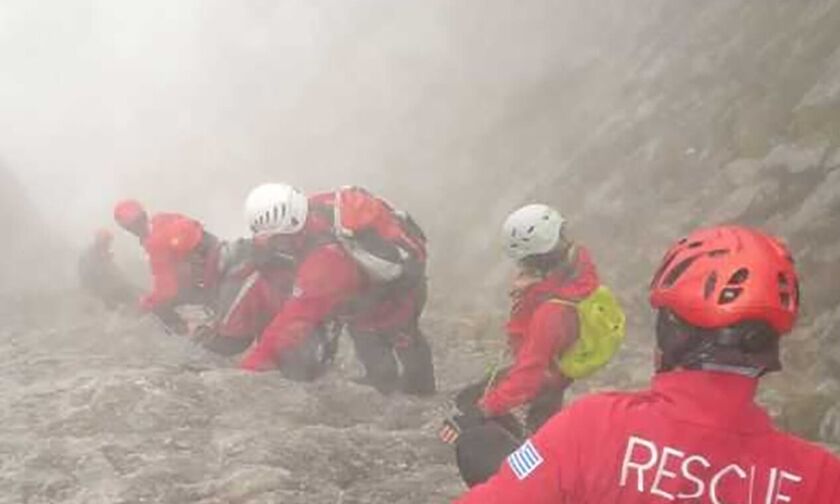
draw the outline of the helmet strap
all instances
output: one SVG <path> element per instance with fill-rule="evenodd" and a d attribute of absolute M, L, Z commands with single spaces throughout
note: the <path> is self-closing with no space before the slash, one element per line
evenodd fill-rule
<path fill-rule="evenodd" d="M 765 370 L 759 368 L 743 366 L 734 366 L 710 363 L 706 363 L 701 365 L 700 369 L 707 371 L 727 372 L 744 376 L 751 378 L 757 378 L 764 374 Z"/>

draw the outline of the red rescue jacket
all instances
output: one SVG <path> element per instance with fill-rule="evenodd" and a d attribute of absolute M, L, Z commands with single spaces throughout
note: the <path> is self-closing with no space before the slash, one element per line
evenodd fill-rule
<path fill-rule="evenodd" d="M 481 408 L 491 416 L 502 415 L 513 408 L 531 401 L 546 383 L 553 383 L 560 387 L 566 386 L 571 382 L 559 373 L 554 364 L 555 358 L 572 345 L 578 337 L 578 321 L 575 309 L 566 305 L 547 302 L 553 299 L 562 299 L 570 301 L 578 301 L 592 294 L 599 285 L 599 278 L 594 264 L 587 249 L 578 246 L 572 267 L 568 271 L 558 270 L 540 282 L 530 285 L 522 293 L 515 293 L 514 303 L 507 326 L 509 346 L 515 360 L 513 366 L 502 381 L 489 391 L 480 403 Z"/>
<path fill-rule="evenodd" d="M 218 282 L 218 247 L 204 252 L 202 257 L 197 257 L 195 251 L 205 234 L 203 227 L 199 222 L 179 214 L 163 213 L 154 215 L 150 221 L 150 230 L 143 243 L 149 259 L 153 281 L 152 291 L 141 299 L 141 309 L 150 310 L 173 301 L 184 292 L 195 287 L 210 288 Z M 187 247 L 191 250 L 184 250 L 176 244 L 197 242 L 195 246 Z"/>
<path fill-rule="evenodd" d="M 458 500 L 457 504 L 563 504 L 646 504 L 674 502 L 712 504 L 831 504 L 840 502 L 840 460 L 822 448 L 776 430 L 766 412 L 753 401 L 759 380 L 730 373 L 701 371 L 675 371 L 657 375 L 650 390 L 640 392 L 596 394 L 579 400 L 554 417 L 530 440 L 508 458 L 496 476 Z"/>

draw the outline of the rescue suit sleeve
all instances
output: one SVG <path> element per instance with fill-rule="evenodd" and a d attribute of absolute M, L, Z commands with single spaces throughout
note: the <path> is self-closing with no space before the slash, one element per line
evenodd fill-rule
<path fill-rule="evenodd" d="M 824 452 L 819 448 L 823 462 L 820 464 L 819 475 L 817 476 L 816 493 L 810 502 L 833 502 L 840 502 L 840 459 L 833 454 Z M 797 439 L 798 444 L 803 442 Z"/>
<path fill-rule="evenodd" d="M 274 369 L 279 358 L 286 350 L 296 346 L 307 337 L 332 313 L 360 289 L 361 277 L 356 265 L 337 244 L 330 244 L 318 248 L 306 258 L 299 268 L 295 280 L 292 296 L 264 331 L 261 338 L 252 348 L 241 363 L 241 368 L 254 371 Z"/>
<path fill-rule="evenodd" d="M 573 307 L 545 302 L 536 311 L 528 327 L 524 342 L 516 355 L 514 365 L 498 385 L 488 392 L 480 402 L 481 409 L 490 416 L 500 416 L 514 408 L 530 401 L 538 394 L 553 365 L 553 360 L 572 345 L 576 339 L 577 327 L 577 315 Z"/>
<path fill-rule="evenodd" d="M 513 504 L 517 503 L 540 504 L 579 504 L 585 502 L 603 502 L 583 499 L 582 489 L 577 488 L 581 469 L 579 465 L 581 460 L 580 441 L 587 438 L 587 418 L 590 414 L 577 407 L 583 401 L 579 401 L 555 416 L 541 429 L 503 462 L 499 472 L 484 484 L 476 486 L 454 504 Z"/>
<path fill-rule="evenodd" d="M 150 248 L 148 251 L 153 283 L 152 291 L 141 299 L 140 305 L 142 310 L 150 311 L 173 300 L 178 294 L 179 286 L 177 265 L 169 254 Z"/>

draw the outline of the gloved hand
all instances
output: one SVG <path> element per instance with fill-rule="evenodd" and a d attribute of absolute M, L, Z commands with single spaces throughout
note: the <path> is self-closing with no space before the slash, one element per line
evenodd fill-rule
<path fill-rule="evenodd" d="M 446 444 L 454 445 L 464 430 L 483 424 L 486 420 L 486 418 L 479 408 L 475 408 L 466 413 L 459 413 L 445 419 L 441 428 L 438 433 L 439 439 Z"/>

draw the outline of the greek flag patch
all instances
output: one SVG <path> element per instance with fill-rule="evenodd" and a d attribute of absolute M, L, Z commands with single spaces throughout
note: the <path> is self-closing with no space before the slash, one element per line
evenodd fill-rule
<path fill-rule="evenodd" d="M 523 480 L 533 473 L 544 461 L 530 439 L 525 444 L 507 458 L 508 464 L 519 480 Z"/>

